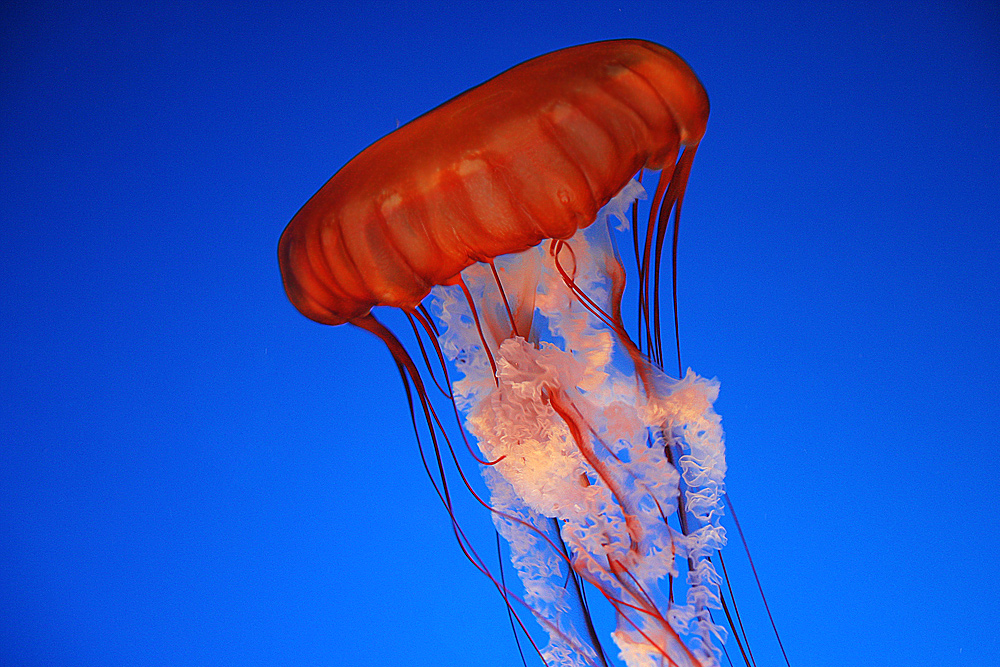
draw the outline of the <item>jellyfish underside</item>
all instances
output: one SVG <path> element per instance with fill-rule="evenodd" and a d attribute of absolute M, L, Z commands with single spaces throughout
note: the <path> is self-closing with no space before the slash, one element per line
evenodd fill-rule
<path fill-rule="evenodd" d="M 579 589 L 568 582 L 588 581 L 614 608 L 617 626 L 612 635 L 621 659 L 630 667 L 716 665 L 727 632 L 711 618 L 711 610 L 720 608 L 720 578 L 710 556 L 727 541 L 721 525 L 725 468 L 722 422 L 712 407 L 719 384 L 688 371 L 682 379 L 672 379 L 640 353 L 611 314 L 620 312 L 622 269 L 611 231 L 629 226 L 626 209 L 646 192 L 634 179 L 598 213 L 597 220 L 565 241 L 552 240 L 523 252 L 472 265 L 461 273 L 468 294 L 459 286 L 435 287 L 428 304 L 438 323 L 440 349 L 453 365 L 451 394 L 479 448 L 495 528 L 509 544 L 510 558 L 525 591 L 517 600 L 532 611 L 550 639 L 539 651 L 548 665 L 605 665 Z"/>

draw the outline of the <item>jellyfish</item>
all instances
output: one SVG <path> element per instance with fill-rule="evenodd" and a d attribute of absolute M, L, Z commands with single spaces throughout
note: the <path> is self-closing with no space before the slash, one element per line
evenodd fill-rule
<path fill-rule="evenodd" d="M 676 241 L 681 205 L 696 150 L 706 129 L 709 101 L 696 75 L 676 53 L 646 40 L 612 40 L 567 48 L 529 60 L 448 101 L 372 144 L 337 172 L 297 213 L 282 234 L 277 253 L 289 301 L 305 316 L 326 325 L 348 324 L 365 329 L 384 341 L 400 371 L 413 415 L 422 417 L 432 446 L 423 459 L 467 558 L 493 582 L 512 617 L 546 665 L 609 665 L 611 649 L 588 612 L 596 596 L 611 606 L 616 624 L 611 636 L 619 658 L 630 667 L 717 665 L 727 632 L 712 615 L 724 604 L 713 556 L 727 542 L 722 517 L 726 463 L 721 420 L 712 407 L 719 385 L 688 370 L 675 378 L 665 373 L 660 310 L 660 267 L 668 229 L 673 229 L 673 279 L 676 286 Z M 460 423 L 459 434 L 477 462 L 489 493 L 478 494 L 460 466 L 460 480 L 492 518 L 522 586 L 517 590 L 493 571 L 466 537 L 453 512 L 443 461 L 459 462 L 446 422 L 450 411 Z M 373 313 L 380 305 L 404 311 L 420 352 L 413 355 Z M 626 281 L 635 279 L 637 332 L 629 334 L 623 312 Z M 532 639 L 528 616 L 541 625 L 548 644 Z M 640 230 L 637 201 L 650 202 L 647 224 Z M 634 276 L 627 279 L 622 250 L 634 256 Z M 661 172 L 656 187 L 646 188 L 653 172 Z"/>

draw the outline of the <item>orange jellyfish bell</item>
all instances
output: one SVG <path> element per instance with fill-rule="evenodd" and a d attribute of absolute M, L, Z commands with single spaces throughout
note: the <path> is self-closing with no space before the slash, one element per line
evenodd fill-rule
<path fill-rule="evenodd" d="M 323 324 L 351 323 L 375 333 L 387 344 L 427 426 L 435 457 L 424 462 L 468 559 L 490 579 L 532 647 L 548 665 L 606 665 L 612 660 L 589 614 L 585 590 L 605 599 L 615 611 L 618 655 L 629 667 L 716 665 L 726 633 L 710 615 L 724 603 L 711 555 L 726 542 L 721 518 L 725 468 L 722 423 L 711 407 L 719 386 L 690 372 L 676 380 L 663 373 L 658 301 L 660 256 L 673 211 L 674 236 L 695 151 L 706 129 L 709 105 L 706 93 L 692 70 L 673 51 L 643 40 L 613 40 L 568 48 L 527 61 L 456 97 L 377 141 L 343 167 L 298 212 L 280 237 L 279 259 L 286 292 L 300 313 Z M 523 586 L 518 592 L 492 571 L 465 535 L 455 515 L 443 462 L 461 463 L 423 381 L 423 374 L 396 336 L 370 313 L 374 306 L 398 306 L 412 323 L 425 365 L 480 450 L 469 452 L 481 466 L 490 498 L 476 492 L 459 466 L 460 479 L 490 513 Z M 631 226 L 641 331 L 633 340 L 623 323 L 621 303 L 626 278 L 613 231 Z M 640 180 L 643 170 L 661 170 L 644 233 L 637 228 L 636 200 L 647 198 Z M 521 615 L 528 610 L 548 636 L 548 644 L 537 643 Z"/>
<path fill-rule="evenodd" d="M 568 48 L 525 62 L 458 96 L 377 141 L 344 166 L 314 195 L 290 222 L 279 241 L 279 260 L 290 301 L 306 316 L 326 324 L 340 324 L 366 314 L 376 304 L 412 309 L 434 285 L 451 284 L 468 265 L 529 248 L 546 239 L 566 239 L 595 220 L 596 214 L 641 168 L 658 169 L 673 164 L 682 146 L 690 147 L 676 186 L 679 200 L 694 151 L 706 128 L 709 100 L 695 74 L 675 53 L 659 45 L 641 40 L 616 40 Z"/>

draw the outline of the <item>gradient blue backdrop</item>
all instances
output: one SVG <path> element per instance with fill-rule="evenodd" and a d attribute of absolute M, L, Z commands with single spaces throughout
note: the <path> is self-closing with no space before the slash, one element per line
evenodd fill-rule
<path fill-rule="evenodd" d="M 675 48 L 700 75 L 712 99 L 712 117 L 689 187 L 680 251 L 682 335 L 687 364 L 723 383 L 718 406 L 728 434 L 729 485 L 793 665 L 1000 665 L 1000 437 L 1000 241 L 1000 13 L 995 2 L 804 3 L 643 2 L 475 3 L 275 3 L 270 7 L 220 3 L 5 3 L 0 14 L 0 191 L 2 198 L 0 449 L 0 664 L 7 666 L 220 665 L 519 665 L 502 604 L 455 548 L 445 516 L 420 468 L 396 371 L 380 342 L 360 331 L 318 326 L 293 311 L 281 289 L 275 255 L 278 234 L 299 207 L 344 162 L 377 138 L 442 101 L 520 61 L 563 46 L 613 37 L 644 37 Z M 737 547 L 729 551 L 762 667 L 778 659 Z M 477 537 L 492 540 L 485 516 Z"/>

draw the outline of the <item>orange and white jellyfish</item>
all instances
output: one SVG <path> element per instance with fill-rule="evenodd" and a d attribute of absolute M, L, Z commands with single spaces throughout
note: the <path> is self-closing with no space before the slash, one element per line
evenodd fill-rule
<path fill-rule="evenodd" d="M 435 448 L 427 470 L 441 468 L 436 487 L 450 513 L 451 501 L 442 463 L 454 455 L 423 378 L 433 374 L 475 440 L 490 499 L 480 498 L 509 547 L 524 592 L 517 594 L 494 577 L 455 522 L 456 536 L 471 561 L 492 578 L 514 614 L 528 608 L 548 634 L 548 645 L 532 645 L 548 665 L 607 665 L 608 657 L 586 607 L 586 583 L 613 606 L 618 624 L 612 635 L 620 657 L 629 667 L 716 665 L 726 632 L 710 615 L 723 604 L 712 555 L 723 546 L 724 445 L 720 419 L 711 408 L 719 386 L 690 372 L 678 380 L 663 373 L 658 301 L 660 257 L 672 213 L 674 236 L 691 164 L 707 124 L 709 100 L 695 74 L 676 54 L 658 44 L 637 40 L 614 40 L 568 48 L 525 62 L 462 94 L 377 141 L 342 168 L 302 208 L 281 235 L 279 257 L 286 293 L 303 315 L 327 325 L 352 324 L 375 333 L 387 344 L 427 423 Z M 629 227 L 635 256 L 641 332 L 630 337 L 621 316 L 626 274 L 615 245 L 616 233 Z M 401 343 L 370 311 L 376 306 L 397 306 L 410 317 L 427 370 L 423 374 Z M 645 231 L 640 231 L 634 202 L 648 195 L 638 180 L 645 170 L 661 170 Z"/>

